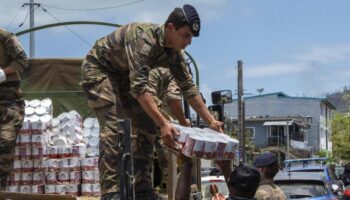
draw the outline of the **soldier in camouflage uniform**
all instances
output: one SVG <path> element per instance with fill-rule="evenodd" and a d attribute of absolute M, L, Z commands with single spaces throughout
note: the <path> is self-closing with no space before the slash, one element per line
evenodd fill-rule
<path fill-rule="evenodd" d="M 181 91 L 168 68 L 161 67 L 157 67 L 149 71 L 149 75 L 148 84 L 152 91 L 151 93 L 154 97 L 154 99 L 161 113 L 170 121 L 177 120 L 180 125 L 186 126 L 190 126 L 189 122 L 186 118 L 183 111 L 182 105 L 182 101 Z M 168 152 L 163 143 L 159 135 L 158 134 L 155 143 L 155 149 L 157 154 L 159 166 L 162 173 L 161 186 L 166 185 L 167 181 L 167 175 L 168 170 L 167 157 Z"/>
<path fill-rule="evenodd" d="M 106 36 L 96 41 L 95 45 L 86 56 L 82 66 L 82 85 L 87 96 L 89 106 L 94 109 L 101 127 L 100 132 L 99 162 L 101 193 L 101 199 L 119 199 L 118 172 L 117 158 L 119 151 L 117 146 L 119 137 L 117 123 L 117 102 L 120 98 L 121 104 L 127 116 L 131 118 L 133 126 L 138 127 L 137 136 L 137 148 L 134 154 L 135 185 L 136 199 L 159 199 L 154 193 L 151 179 L 154 143 L 157 134 L 156 127 L 159 127 L 163 141 L 170 146 L 174 145 L 173 135 L 179 135 L 175 128 L 159 111 L 148 86 L 148 73 L 150 69 L 160 66 L 169 68 L 182 92 L 184 97 L 194 109 L 211 128 L 220 131 L 222 123 L 211 116 L 202 99 L 197 88 L 193 82 L 184 58 L 183 49 L 190 44 L 193 36 L 198 36 L 200 28 L 200 19 L 195 9 L 189 5 L 184 5 L 183 8 L 176 8 L 169 16 L 165 24 L 161 25 L 146 23 L 132 23 L 126 25 Z"/>
<path fill-rule="evenodd" d="M 260 172 L 261 176 L 261 180 L 260 185 L 257 191 L 256 190 L 255 199 L 258 200 L 285 200 L 287 199 L 284 193 L 278 186 L 273 183 L 273 179 L 279 170 L 279 164 L 276 156 L 272 153 L 264 153 L 255 158 L 254 162 L 254 166 L 257 167 Z"/>
<path fill-rule="evenodd" d="M 24 102 L 20 85 L 20 74 L 28 65 L 28 59 L 20 43 L 16 37 L 10 33 L 0 28 L 0 179 L 1 189 L 3 190 L 6 185 L 6 180 L 13 166 L 14 154 L 16 140 L 19 130 L 22 126 L 24 115 Z"/>

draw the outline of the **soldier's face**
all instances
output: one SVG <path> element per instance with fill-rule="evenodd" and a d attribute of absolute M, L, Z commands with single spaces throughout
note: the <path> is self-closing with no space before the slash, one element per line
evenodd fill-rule
<path fill-rule="evenodd" d="M 168 24 L 166 28 L 168 31 L 167 37 L 166 40 L 167 46 L 173 48 L 178 51 L 180 51 L 184 49 L 189 45 L 191 44 L 191 42 L 193 35 L 189 27 L 187 26 L 182 27 L 178 29 L 176 29 L 171 23 L 169 24 Z"/>

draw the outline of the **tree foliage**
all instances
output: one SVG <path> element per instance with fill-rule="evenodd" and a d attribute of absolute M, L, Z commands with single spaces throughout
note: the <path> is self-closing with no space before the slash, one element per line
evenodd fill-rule
<path fill-rule="evenodd" d="M 331 138 L 332 144 L 332 154 L 334 159 L 341 160 L 345 160 L 350 161 L 350 118 L 349 114 L 344 114 L 336 113 L 333 118 L 332 121 L 332 127 L 331 125 L 332 130 L 332 134 Z"/>

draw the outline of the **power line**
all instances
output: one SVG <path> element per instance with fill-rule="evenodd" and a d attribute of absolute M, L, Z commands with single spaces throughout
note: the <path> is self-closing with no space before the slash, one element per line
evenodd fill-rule
<path fill-rule="evenodd" d="M 21 10 L 22 10 L 23 6 L 21 6 L 18 10 L 18 11 L 15 16 L 14 16 L 6 27 L 7 30 L 10 26 L 10 24 L 11 26 L 13 22 L 17 17 Z"/>
<path fill-rule="evenodd" d="M 43 5 L 50 8 L 58 9 L 62 10 L 77 11 L 92 11 L 103 10 L 117 8 L 123 7 L 134 4 L 139 3 L 145 0 L 138 0 L 136 1 L 122 4 L 108 7 L 96 8 L 79 9 L 78 7 L 77 9 L 71 8 L 66 8 L 53 6 L 45 4 L 41 4 Z"/>
<path fill-rule="evenodd" d="M 73 31 L 73 30 L 66 26 L 64 26 L 65 28 L 77 37 L 86 44 L 90 47 L 92 46 L 91 44 L 77 33 Z M 41 5 L 41 9 L 53 18 L 58 22 L 63 22 L 60 20 L 49 12 L 42 6 Z"/>
<path fill-rule="evenodd" d="M 25 23 L 29 16 L 30 12 L 34 11 L 33 10 L 34 8 L 34 10 L 38 8 L 36 6 L 35 8 L 33 7 L 32 6 L 31 10 L 29 10 L 24 19 L 13 32 L 15 32 L 18 28 L 22 27 L 24 23 Z"/>

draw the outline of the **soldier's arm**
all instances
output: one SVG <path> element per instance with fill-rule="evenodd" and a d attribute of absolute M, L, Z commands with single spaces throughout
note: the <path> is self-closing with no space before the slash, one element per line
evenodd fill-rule
<path fill-rule="evenodd" d="M 5 42 L 6 51 L 10 58 L 10 62 L 7 67 L 6 65 L 3 69 L 6 75 L 12 74 L 17 72 L 22 73 L 24 69 L 28 67 L 29 62 L 27 57 L 22 46 L 19 41 L 15 36 L 10 36 Z"/>
<path fill-rule="evenodd" d="M 154 101 L 153 96 L 148 92 L 144 92 L 136 97 L 136 98 L 142 107 L 149 116 L 150 116 L 160 129 L 162 139 L 168 146 L 173 147 L 174 147 L 174 141 L 173 136 L 177 136 L 179 134 L 176 130 L 174 126 L 167 120 L 165 118 L 160 112 L 155 102 Z"/>
<path fill-rule="evenodd" d="M 130 92 L 133 97 L 138 100 L 140 104 L 145 111 L 160 128 L 161 136 L 165 144 L 171 147 L 174 147 L 174 142 L 173 135 L 179 135 L 174 126 L 165 119 L 160 112 L 151 94 L 151 90 L 148 85 L 148 73 L 151 68 L 149 65 L 151 62 L 151 49 L 155 46 L 156 40 L 152 40 L 148 34 L 144 33 L 133 40 L 127 41 L 125 46 L 128 61 L 129 65 Z"/>
<path fill-rule="evenodd" d="M 172 113 L 182 126 L 187 126 L 187 127 L 191 126 L 189 120 L 187 120 L 183 110 L 182 103 L 181 99 L 182 99 L 181 95 L 181 91 L 173 77 L 171 73 L 168 70 L 168 73 L 164 73 L 164 75 L 167 75 L 167 81 L 164 81 L 169 84 L 165 87 L 165 89 L 163 97 L 164 100 L 168 105 Z"/>
<path fill-rule="evenodd" d="M 178 61 L 176 63 L 172 63 L 169 67 L 170 70 L 173 75 L 176 82 L 181 91 L 184 98 L 187 99 L 194 96 L 199 95 L 199 91 L 197 86 L 193 83 L 193 78 L 189 70 L 189 67 L 184 57 L 184 52 L 181 52 L 177 54 L 177 58 L 172 60 L 174 60 Z"/>
<path fill-rule="evenodd" d="M 179 100 L 173 99 L 175 100 L 169 100 L 167 103 L 169 106 L 173 115 L 175 116 L 178 121 L 179 121 L 180 125 L 189 127 L 191 125 L 186 118 L 182 108 L 181 101 Z"/>
<path fill-rule="evenodd" d="M 221 126 L 222 126 L 222 122 L 217 121 L 210 113 L 202 99 L 199 93 L 199 92 L 198 88 L 194 85 L 192 78 L 192 76 L 189 71 L 188 66 L 184 58 L 184 53 L 182 50 L 182 52 L 178 54 L 178 59 L 177 57 L 178 62 L 170 66 L 170 69 L 174 77 L 177 84 L 180 88 L 183 95 L 188 102 L 191 106 L 209 126 L 211 128 L 217 131 L 222 132 L 223 132 Z"/>

